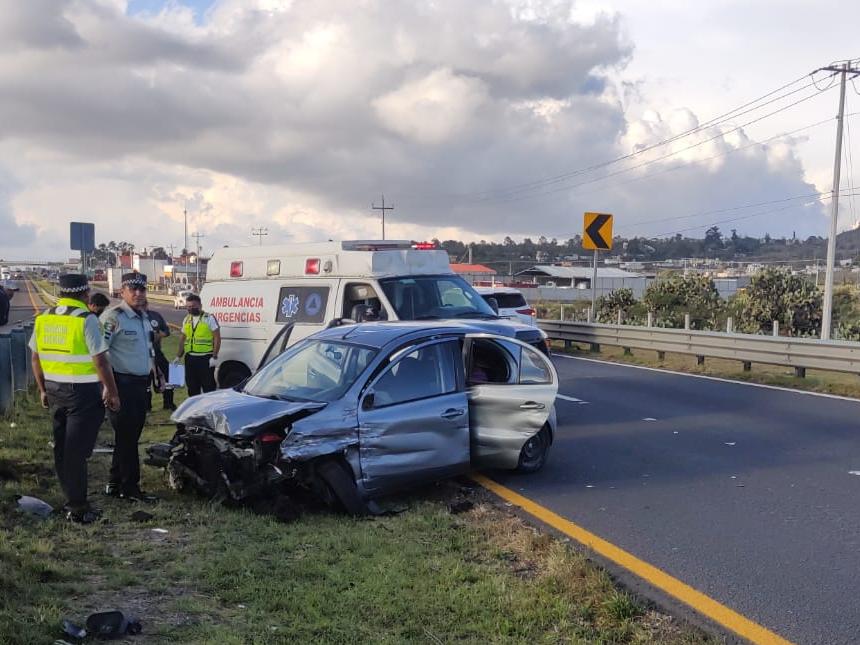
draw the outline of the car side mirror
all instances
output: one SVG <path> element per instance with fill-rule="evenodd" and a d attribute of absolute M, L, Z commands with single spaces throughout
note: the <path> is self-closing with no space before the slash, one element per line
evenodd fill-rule
<path fill-rule="evenodd" d="M 499 312 L 499 305 L 497 300 L 495 297 L 491 297 L 487 299 L 487 302 L 494 312 L 496 314 L 500 313 Z"/>
<path fill-rule="evenodd" d="M 371 410 L 374 405 L 375 393 L 371 390 L 366 393 L 362 401 L 361 408 L 365 411 Z"/>

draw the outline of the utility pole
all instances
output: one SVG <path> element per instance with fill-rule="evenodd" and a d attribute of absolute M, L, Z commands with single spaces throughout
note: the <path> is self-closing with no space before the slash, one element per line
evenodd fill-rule
<path fill-rule="evenodd" d="M 184 208 L 184 242 L 183 253 L 187 253 L 188 249 L 188 235 L 187 208 Z M 187 254 L 186 258 L 187 260 Z"/>
<path fill-rule="evenodd" d="M 470 243 L 468 249 L 468 264 L 472 265 L 473 261 L 473 247 L 472 243 Z"/>
<path fill-rule="evenodd" d="M 839 66 L 831 66 L 822 68 L 816 71 L 829 71 L 840 74 L 840 95 L 837 122 L 836 144 L 831 202 L 831 218 L 827 252 L 827 259 L 821 335 L 821 340 L 829 340 L 831 335 L 832 317 L 833 284 L 837 231 L 839 200 L 842 147 L 845 95 L 846 83 L 848 74 L 852 74 L 852 79 L 860 73 L 860 68 L 851 66 L 853 61 L 848 61 Z"/>
<path fill-rule="evenodd" d="M 196 289 L 199 294 L 201 288 L 200 281 L 200 239 L 206 236 L 198 232 L 197 232 L 192 235 L 192 237 L 196 238 Z"/>
<path fill-rule="evenodd" d="M 382 240 L 385 240 L 385 211 L 388 210 L 394 211 L 394 205 L 387 207 L 385 205 L 384 194 L 382 194 L 382 205 L 379 207 L 375 206 L 375 203 L 372 203 L 372 210 L 380 210 L 382 213 Z"/>
<path fill-rule="evenodd" d="M 262 246 L 262 241 L 263 237 L 268 235 L 268 230 L 264 227 L 260 227 L 258 228 L 252 228 L 251 231 L 252 236 L 257 236 L 259 239 L 259 245 Z"/>

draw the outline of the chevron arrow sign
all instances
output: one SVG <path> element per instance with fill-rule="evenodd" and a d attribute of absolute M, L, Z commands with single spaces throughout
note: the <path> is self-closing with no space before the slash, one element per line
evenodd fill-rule
<path fill-rule="evenodd" d="M 608 250 L 612 249 L 612 233 L 613 215 L 602 213 L 586 212 L 584 215 L 584 228 L 582 245 L 584 249 L 591 250 Z"/>

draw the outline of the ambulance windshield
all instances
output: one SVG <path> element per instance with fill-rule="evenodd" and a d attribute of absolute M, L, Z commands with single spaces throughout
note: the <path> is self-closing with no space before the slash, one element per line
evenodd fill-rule
<path fill-rule="evenodd" d="M 398 319 L 404 320 L 450 319 L 455 318 L 497 318 L 496 314 L 483 298 L 461 277 L 453 275 L 443 276 L 418 276 L 383 279 L 379 281 L 383 291 L 396 312 Z"/>

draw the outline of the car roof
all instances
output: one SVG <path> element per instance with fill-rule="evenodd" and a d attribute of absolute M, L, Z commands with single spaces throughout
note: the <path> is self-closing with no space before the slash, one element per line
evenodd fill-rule
<path fill-rule="evenodd" d="M 512 287 L 500 286 L 495 287 L 474 287 L 479 294 L 484 295 L 496 293 L 510 293 L 523 294 L 520 290 Z"/>
<path fill-rule="evenodd" d="M 516 327 L 523 326 L 506 320 L 493 320 L 491 321 L 399 321 L 369 322 L 354 324 L 346 324 L 321 331 L 313 335 L 314 339 L 339 340 L 355 343 L 371 347 L 380 348 L 393 341 L 411 336 L 417 337 L 447 334 L 457 335 L 494 333 L 504 336 L 514 336 Z M 510 328 L 509 334 L 504 332 L 505 328 Z"/>

